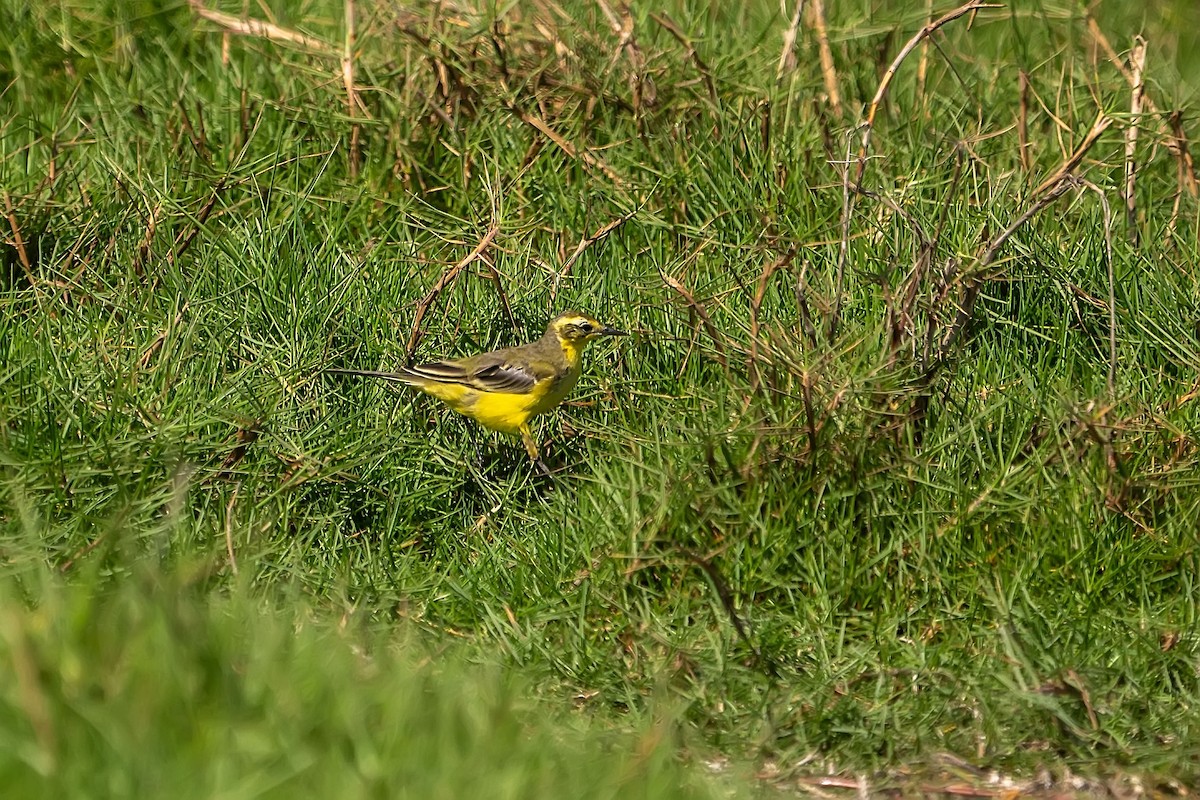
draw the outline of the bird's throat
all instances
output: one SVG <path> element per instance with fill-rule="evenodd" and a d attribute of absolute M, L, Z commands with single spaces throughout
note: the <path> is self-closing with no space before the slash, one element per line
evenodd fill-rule
<path fill-rule="evenodd" d="M 572 341 L 560 338 L 559 344 L 566 359 L 572 370 L 578 369 L 580 365 L 584 343 Z"/>

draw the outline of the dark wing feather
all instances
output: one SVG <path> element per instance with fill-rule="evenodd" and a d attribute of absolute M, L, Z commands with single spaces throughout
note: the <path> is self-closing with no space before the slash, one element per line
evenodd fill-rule
<path fill-rule="evenodd" d="M 461 360 L 433 362 L 412 367 L 409 372 L 417 377 L 439 382 L 458 383 L 488 392 L 527 393 L 533 389 L 539 378 L 536 370 L 506 350 L 492 352 Z"/>
<path fill-rule="evenodd" d="M 531 391 L 537 382 L 536 376 L 519 365 L 508 363 L 491 365 L 481 368 L 472 375 L 471 383 L 476 387 L 485 391 L 519 393 L 527 393 Z"/>
<path fill-rule="evenodd" d="M 462 362 L 450 361 L 439 361 L 419 365 L 409 368 L 409 372 L 417 376 L 436 381 L 470 383 L 470 370 Z"/>

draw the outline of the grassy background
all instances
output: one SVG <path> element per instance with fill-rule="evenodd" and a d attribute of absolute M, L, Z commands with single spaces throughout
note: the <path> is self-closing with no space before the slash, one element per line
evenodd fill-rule
<path fill-rule="evenodd" d="M 151 794 L 182 785 L 199 795 L 471 793 L 473 764 L 521 797 L 756 791 L 743 777 L 715 787 L 701 762 L 727 760 L 784 788 L 829 773 L 909 789 L 1001 774 L 1061 782 L 1078 772 L 1099 792 L 1133 778 L 1172 787 L 1200 781 L 1197 399 L 1200 217 L 1169 114 L 1193 135 L 1200 18 L 1192 4 L 1017 2 L 951 23 L 902 65 L 881 108 L 844 237 L 843 161 L 859 147 L 853 132 L 889 61 L 929 16 L 916 4 L 858 0 L 829 8 L 829 37 L 843 108 L 830 103 L 811 20 L 803 19 L 792 64 L 777 70 L 787 19 L 773 2 L 615 9 L 616 33 L 599 4 L 356 6 L 353 105 L 342 77 L 347 31 L 341 2 L 255 4 L 248 16 L 312 38 L 302 45 L 233 34 L 187 5 L 97 1 L 2 5 L 0 177 L 5 206 L 0 335 L 0 478 L 3 488 L 2 773 L 33 793 Z M 555 479 L 535 475 L 520 449 L 385 384 L 322 377 L 324 366 L 383 367 L 516 342 L 566 307 L 581 307 L 637 335 L 596 349 L 572 404 L 541 425 Z M 1148 41 L 1147 91 L 1157 110 L 1140 124 L 1135 246 L 1122 197 L 1130 88 L 1097 36 L 1124 55 L 1139 32 Z M 980 265 L 980 253 L 1036 201 L 1035 188 L 1078 147 L 1100 111 L 1115 119 L 1076 170 L 1097 189 L 1074 188 L 1006 240 L 996 262 Z M 494 242 L 414 320 L 432 286 L 495 228 Z M 1101 196 L 1112 208 L 1111 285 Z M 581 239 L 621 222 L 573 260 Z"/>

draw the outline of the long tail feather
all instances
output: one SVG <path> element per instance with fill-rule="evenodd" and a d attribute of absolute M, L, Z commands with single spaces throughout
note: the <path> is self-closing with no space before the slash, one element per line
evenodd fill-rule
<path fill-rule="evenodd" d="M 423 382 L 422 378 L 407 371 L 391 372 L 360 370 L 329 368 L 322 371 L 328 374 L 335 374 L 371 377 L 400 382 L 412 385 Z"/>

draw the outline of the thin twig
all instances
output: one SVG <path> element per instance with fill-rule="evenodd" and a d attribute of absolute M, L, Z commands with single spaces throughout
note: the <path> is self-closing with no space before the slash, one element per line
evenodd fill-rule
<path fill-rule="evenodd" d="M 1174 195 L 1171 214 L 1165 229 L 1164 238 L 1169 239 L 1176 227 L 1185 187 L 1193 197 L 1197 196 L 1197 180 L 1185 132 L 1182 123 L 1182 112 L 1176 109 L 1169 117 L 1172 133 L 1167 143 L 1168 149 L 1175 155 L 1177 167 L 1177 185 Z"/>
<path fill-rule="evenodd" d="M 1101 113 L 1081 144 L 1055 171 L 1052 176 L 1054 183 L 1045 182 L 1035 190 L 1032 196 L 1036 200 L 1029 208 L 992 240 L 982 254 L 970 268 L 964 272 L 962 295 L 955 320 L 942 337 L 935 353 L 929 357 L 917 382 L 921 390 L 909 416 L 920 423 L 930 402 L 929 388 L 937 374 L 944 365 L 972 317 L 975 303 L 987 276 L 988 269 L 995 260 L 1000 250 L 1012 235 L 1033 217 L 1062 196 L 1073 186 L 1079 185 L 1079 180 L 1071 174 L 1112 120 Z M 920 428 L 916 435 L 920 439 Z"/>
<path fill-rule="evenodd" d="M 824 0 L 813 0 L 810 9 L 814 31 L 817 41 L 819 58 L 829 104 L 835 115 L 840 116 L 842 112 L 837 74 L 829 41 L 824 4 Z"/>
<path fill-rule="evenodd" d="M 812 386 L 811 375 L 806 368 L 801 374 L 801 388 L 806 420 L 806 429 L 809 440 L 809 452 L 815 454 L 817 447 L 817 429 L 813 407 Z"/>
<path fill-rule="evenodd" d="M 456 280 L 459 274 L 479 257 L 491 244 L 499 232 L 498 225 L 493 224 L 488 230 L 469 254 L 445 272 L 437 282 L 423 298 L 417 304 L 412 328 L 406 349 L 407 355 L 411 357 L 423 335 L 421 325 L 429 309 L 444 289 Z"/>
<path fill-rule="evenodd" d="M 795 62 L 793 50 L 797 36 L 804 5 L 804 0 L 797 0 L 788 28 L 784 31 L 783 43 L 777 69 L 777 81 L 781 78 L 785 70 L 794 68 Z"/>
<path fill-rule="evenodd" d="M 225 541 L 229 560 L 230 569 L 233 575 L 237 576 L 239 572 L 234 551 L 232 533 L 232 522 L 233 510 L 241 484 L 239 483 L 234 486 L 233 491 L 225 511 L 224 530 Z"/>
<path fill-rule="evenodd" d="M 1032 159 L 1029 151 L 1028 128 L 1028 97 L 1030 89 L 1028 73 L 1023 69 L 1018 72 L 1019 105 L 1017 126 L 1019 146 L 1019 157 L 1023 168 L 1027 171 L 1032 171 Z"/>
<path fill-rule="evenodd" d="M 1186 185 L 1191 195 L 1196 198 L 1200 192 L 1200 187 L 1194 162 L 1190 150 L 1189 141 L 1183 127 L 1181 111 L 1177 110 L 1170 115 L 1170 123 L 1172 127 L 1172 135 L 1168 141 L 1176 149 L 1182 173 L 1181 177 Z"/>
<path fill-rule="evenodd" d="M 1132 88 L 1135 83 L 1134 73 L 1119 56 L 1101 30 L 1098 24 L 1088 9 L 1084 7 L 1083 12 L 1086 18 L 1088 31 L 1097 45 L 1102 49 L 1110 62 L 1123 76 Z M 1157 108 L 1152 99 L 1148 96 L 1143 99 L 1144 108 L 1151 114 L 1157 114 Z"/>
<path fill-rule="evenodd" d="M 1064 177 L 1057 185 L 1047 192 L 1028 209 L 990 242 L 988 247 L 969 271 L 972 274 L 983 274 L 994 261 L 999 251 L 1011 236 L 1033 217 L 1064 194 L 1075 183 L 1075 179 Z"/>
<path fill-rule="evenodd" d="M 617 56 L 623 52 L 629 61 L 631 67 L 639 77 L 644 67 L 644 58 L 633 37 L 633 20 L 627 6 L 622 5 L 621 11 L 625 19 L 619 18 L 610 5 L 604 0 L 595 0 L 609 24 L 611 30 L 618 38 Z"/>
<path fill-rule="evenodd" d="M 856 185 L 853 190 L 856 194 L 867 197 L 876 201 L 890 209 L 910 226 L 918 241 L 919 246 L 926 248 L 931 247 L 931 241 L 920 222 L 909 212 L 890 197 L 872 191 Z"/>
<path fill-rule="evenodd" d="M 633 16 L 627 4 L 622 3 L 620 9 L 620 19 L 605 0 L 595 0 L 607 20 L 614 35 L 618 36 L 618 45 L 609 67 L 614 66 L 621 53 L 625 54 L 631 69 L 629 80 L 632 92 L 632 105 L 640 130 L 643 103 L 653 106 L 656 96 L 656 87 L 645 71 L 645 58 L 636 42 Z"/>
<path fill-rule="evenodd" d="M 501 276 L 492 259 L 485 255 L 481 255 L 479 259 L 488 270 L 493 283 L 510 324 L 514 330 L 518 328 L 516 320 L 506 293 L 503 287 Z"/>
<path fill-rule="evenodd" d="M 932 364 L 928 366 L 921 382 L 926 385 L 954 347 L 972 316 L 974 303 L 988 267 L 993 263 L 1000 250 L 1009 239 L 1031 219 L 1066 193 L 1076 182 L 1074 178 L 1064 177 L 1049 191 L 1044 193 L 1026 211 L 994 238 L 967 274 L 965 281 L 967 299 L 961 302 L 956 320 L 942 340 Z"/>
<path fill-rule="evenodd" d="M 197 104 L 197 114 L 200 125 L 199 130 L 193 125 L 186 107 L 182 101 L 178 101 L 177 106 L 181 116 L 181 121 L 189 142 L 197 156 L 205 161 L 210 161 L 211 157 L 207 145 L 206 138 L 203 132 L 203 122 L 202 109 Z"/>
<path fill-rule="evenodd" d="M 775 675 L 777 671 L 773 663 L 765 660 L 760 650 L 752 641 L 748 624 L 742 620 L 737 611 L 735 600 L 732 591 L 717 568 L 712 562 L 684 549 L 683 555 L 705 573 L 712 585 L 726 613 L 729 617 L 739 637 L 751 651 L 754 656 L 756 665 L 765 668 L 770 675 Z"/>
<path fill-rule="evenodd" d="M 1109 292 L 1108 304 L 1109 308 L 1109 368 L 1107 376 L 1107 387 L 1110 397 L 1115 393 L 1115 382 L 1117 362 L 1115 283 L 1115 273 L 1111 227 L 1111 213 L 1107 199 L 1100 193 L 1105 219 L 1105 236 L 1107 275 Z"/>
<path fill-rule="evenodd" d="M 917 98 L 924 104 L 926 97 L 925 93 L 929 60 L 929 42 L 927 38 L 921 44 L 920 58 L 918 59 L 916 81 L 917 79 L 916 94 Z M 933 0 L 926 0 L 924 16 L 927 21 L 933 21 Z"/>
<path fill-rule="evenodd" d="M 842 184 L 843 196 L 838 256 L 835 271 L 835 291 L 833 310 L 829 324 L 829 337 L 831 341 L 835 338 L 840 321 L 843 297 L 844 273 L 848 258 L 851 216 L 853 209 L 853 195 L 851 191 L 850 166 L 850 154 L 851 144 L 848 136 L 845 157 L 842 163 Z M 861 182 L 856 179 L 853 183 L 857 185 Z"/>
<path fill-rule="evenodd" d="M 177 329 L 190 306 L 190 301 L 185 301 L 173 319 L 151 343 L 139 359 L 137 365 L 139 369 L 145 369 L 156 352 L 163 346 L 172 330 Z"/>
<path fill-rule="evenodd" d="M 1132 244 L 1137 247 L 1140 237 L 1137 223 L 1136 202 L 1136 163 L 1135 158 L 1144 93 L 1143 79 L 1146 55 L 1146 43 L 1142 36 L 1137 36 L 1130 57 L 1132 82 L 1130 121 L 1125 131 L 1125 203 L 1127 227 L 1127 234 Z M 1107 199 L 1104 200 L 1107 209 Z"/>
<path fill-rule="evenodd" d="M 591 235 L 581 239 L 574 251 L 567 259 L 562 266 L 556 273 L 550 295 L 552 300 L 556 298 L 561 280 L 568 276 L 574 265 L 585 250 L 592 245 L 606 238 L 613 232 L 627 222 L 637 213 L 638 209 L 636 209 L 608 223 L 597 230 Z"/>
<path fill-rule="evenodd" d="M 716 328 L 704 307 L 699 303 L 691 292 L 678 280 L 664 272 L 661 277 L 666 285 L 682 296 L 700 320 L 717 350 L 716 359 L 721 366 L 728 369 L 728 358 L 723 342 L 723 338 Z"/>
<path fill-rule="evenodd" d="M 229 32 L 261 38 L 276 42 L 296 45 L 322 55 L 336 55 L 335 48 L 319 39 L 284 28 L 269 22 L 248 18 L 244 18 L 207 8 L 198 0 L 189 0 L 191 6 L 198 16 L 214 23 Z"/>
<path fill-rule="evenodd" d="M 815 349 L 817 345 L 817 335 L 805 295 L 805 291 L 807 287 L 805 279 L 810 262 L 806 259 L 802 265 L 796 277 L 795 293 L 798 313 L 801 321 L 801 328 L 811 347 Z"/>
<path fill-rule="evenodd" d="M 856 193 L 873 199 L 890 209 L 910 226 L 917 240 L 917 255 L 909 277 L 901 286 L 908 287 L 896 295 L 904 298 L 898 301 L 885 290 L 885 302 L 887 309 L 887 328 L 890 333 L 890 348 L 893 354 L 899 349 L 910 321 L 910 309 L 916 298 L 918 287 L 935 251 L 933 242 L 917 219 L 890 197 L 867 190 L 860 187 L 855 187 Z M 956 161 L 956 183 L 958 161 Z"/>
<path fill-rule="evenodd" d="M 347 113 L 351 121 L 355 119 L 362 104 L 355 87 L 354 64 L 354 51 L 356 39 L 356 25 L 355 0 L 344 0 L 345 34 L 341 64 L 343 81 L 347 97 Z M 358 174 L 360 125 L 356 120 L 351 123 L 350 150 L 350 178 L 356 178 Z"/>
<path fill-rule="evenodd" d="M 1058 186 L 1062 178 L 1074 171 L 1082 161 L 1085 155 L 1095 143 L 1098 138 L 1112 123 L 1113 119 L 1100 111 L 1091 128 L 1074 152 L 1044 181 L 1033 191 L 1033 196 L 1037 196 L 1051 188 Z"/>
<path fill-rule="evenodd" d="M 797 251 L 793 247 L 781 257 L 770 262 L 765 266 L 760 276 L 750 307 L 750 346 L 747 358 L 747 367 L 751 377 L 751 392 L 757 391 L 760 384 L 760 376 L 757 366 L 760 339 L 759 335 L 761 327 L 759 318 L 761 309 L 770 279 L 778 269 L 787 267 L 795 257 Z"/>
<path fill-rule="evenodd" d="M 865 120 L 858 128 L 861 138 L 854 180 L 850 180 L 850 161 L 848 152 L 843 171 L 843 199 L 842 234 L 836 269 L 834 307 L 830 322 L 830 339 L 835 337 L 840 318 L 842 299 L 842 286 L 848 253 L 849 226 L 854 207 L 854 200 L 850 190 L 851 185 L 861 185 L 866 166 L 871 137 L 877 112 L 897 71 L 908 56 L 920 43 L 947 24 L 968 14 L 984 9 L 1001 7 L 997 4 L 984 2 L 980 0 L 973 0 L 926 24 L 906 42 L 886 70 L 868 107 Z"/>
<path fill-rule="evenodd" d="M 107 534 L 101 533 L 85 545 L 74 552 L 71 557 L 59 566 L 60 572 L 65 573 L 69 571 L 81 557 L 89 554 L 105 541 Z"/>
<path fill-rule="evenodd" d="M 984 9 L 999 8 L 1000 4 L 983 2 L 983 0 L 971 0 L 971 1 L 947 13 L 922 27 L 901 49 L 886 70 L 868 107 L 865 123 L 861 128 L 861 142 L 858 163 L 858 170 L 854 182 L 861 183 L 877 111 L 892 81 L 903 62 L 913 50 L 919 44 L 943 26 L 965 15 Z"/>
<path fill-rule="evenodd" d="M 160 203 L 152 209 L 143 238 L 139 246 L 133 265 L 135 274 L 140 277 L 144 276 L 144 269 L 151 252 L 151 248 L 158 221 L 158 217 L 162 209 L 162 204 Z"/>
<path fill-rule="evenodd" d="M 650 18 L 670 33 L 687 51 L 687 56 L 693 61 L 701 75 L 711 102 L 716 109 L 720 107 L 719 99 L 710 69 L 706 63 L 700 57 L 691 40 L 665 12 L 661 13 L 650 12 Z"/>
<path fill-rule="evenodd" d="M 1134 70 L 1119 56 L 1088 9 L 1082 9 L 1086 19 L 1088 32 L 1097 46 L 1102 50 L 1109 61 L 1122 75 L 1133 89 L 1140 79 L 1142 83 L 1141 96 L 1141 107 L 1144 112 L 1158 118 L 1159 129 L 1169 148 L 1173 150 L 1173 143 L 1177 141 L 1176 132 L 1173 123 L 1174 114 L 1161 115 L 1151 96 L 1144 91 L 1144 76 L 1135 76 Z M 1194 186 L 1195 174 L 1194 169 L 1191 173 L 1193 184 L 1193 196 L 1195 193 Z M 1188 159 L 1190 165 L 1190 155 Z"/>
<path fill-rule="evenodd" d="M 32 270 L 32 263 L 26 247 L 10 196 L 7 190 L 3 190 L 2 193 L 5 207 L 5 211 L 13 238 L 13 244 L 17 251 L 18 257 L 31 286 L 37 285 Z"/>
<path fill-rule="evenodd" d="M 1110 397 L 1114 394 L 1117 359 L 1117 345 L 1115 289 L 1115 276 L 1112 229 L 1112 214 L 1109 202 L 1103 190 L 1092 182 L 1085 179 L 1078 179 L 1079 184 L 1096 194 L 1100 201 L 1104 219 L 1105 258 L 1108 286 L 1108 305 L 1109 341 L 1109 363 L 1107 375 L 1107 389 Z"/>
<path fill-rule="evenodd" d="M 173 264 L 178 261 L 191 245 L 201 229 L 206 223 L 217 201 L 226 187 L 226 179 L 223 175 L 214 187 L 208 200 L 191 224 L 183 231 L 179 233 L 168 256 L 169 263 Z"/>
<path fill-rule="evenodd" d="M 926 250 L 919 255 L 908 285 L 908 289 L 902 310 L 904 320 L 912 320 L 918 297 L 921 283 L 932 267 L 941 237 L 950 216 L 950 208 L 960 181 L 966 149 L 960 147 L 955 149 L 955 162 L 949 189 L 946 194 L 938 224 Z M 936 315 L 931 310 L 920 362 L 926 363 L 933 338 Z M 950 270 L 956 269 L 956 262 L 950 259 L 947 263 L 947 276 Z M 916 344 L 914 341 L 913 350 L 915 356 Z"/>
<path fill-rule="evenodd" d="M 611 181 L 619 186 L 623 186 L 624 182 L 618 174 L 602 160 L 586 151 L 578 149 L 550 127 L 545 121 L 510 104 L 510 110 L 524 122 L 539 131 L 571 158 L 576 160 L 580 160 L 589 167 L 602 171 Z"/>

